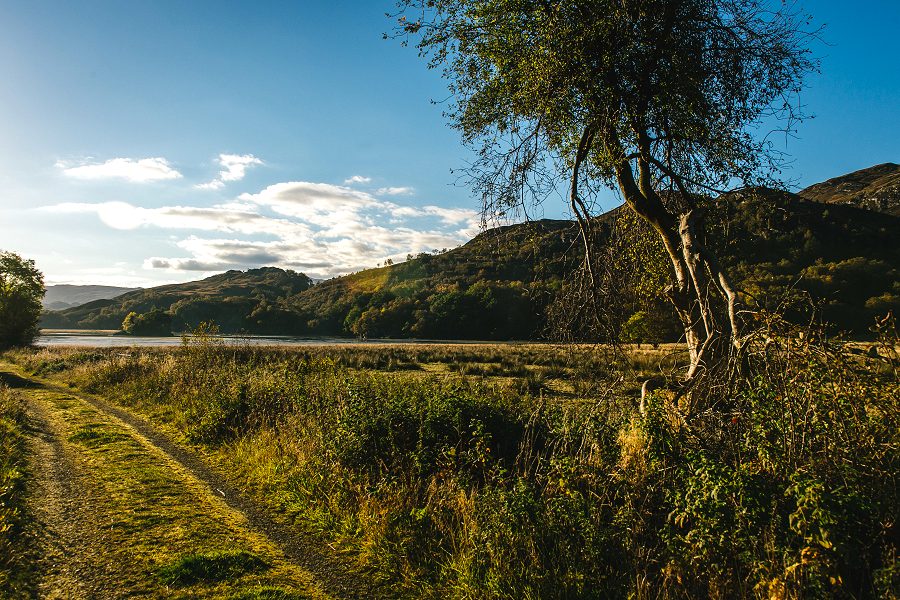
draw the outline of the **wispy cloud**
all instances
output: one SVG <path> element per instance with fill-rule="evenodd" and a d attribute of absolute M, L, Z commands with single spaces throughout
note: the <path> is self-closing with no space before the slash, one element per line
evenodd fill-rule
<path fill-rule="evenodd" d="M 414 188 L 410 187 L 383 187 L 376 190 L 376 195 L 383 196 L 383 195 L 394 196 L 402 196 L 411 195 L 415 192 Z"/>
<path fill-rule="evenodd" d="M 224 188 L 225 182 L 240 181 L 245 177 L 247 168 L 264 164 L 262 160 L 251 154 L 244 155 L 226 154 L 220 154 L 217 161 L 222 168 L 215 179 L 195 186 L 196 189 L 214 190 Z"/>
<path fill-rule="evenodd" d="M 454 208 L 447 208 L 430 205 L 421 207 L 401 206 L 388 203 L 389 206 L 393 206 L 391 212 L 394 217 L 402 218 L 405 217 L 422 217 L 431 216 L 439 218 L 444 223 L 450 225 L 462 223 L 472 223 L 477 215 L 472 209 Z"/>
<path fill-rule="evenodd" d="M 402 259 L 406 254 L 456 246 L 469 240 L 480 230 L 479 213 L 468 209 L 433 206 L 409 206 L 381 199 L 371 194 L 348 187 L 321 183 L 296 181 L 271 185 L 254 194 L 247 193 L 230 202 L 209 207 L 173 206 L 146 208 L 122 202 L 60 204 L 42 209 L 54 212 L 94 213 L 109 227 L 124 229 L 147 227 L 197 232 L 174 243 L 182 256 L 155 256 L 145 259 L 144 268 L 174 271 L 214 271 L 270 265 L 301 270 L 314 277 L 328 277 L 369 267 L 387 258 Z"/>
<path fill-rule="evenodd" d="M 224 182 L 218 179 L 215 179 L 208 182 L 197 184 L 194 186 L 196 189 L 207 190 L 217 190 L 225 187 Z"/>
<path fill-rule="evenodd" d="M 368 184 L 373 180 L 369 177 L 360 175 L 353 175 L 345 180 L 344 184 L 348 185 L 357 184 Z"/>
<path fill-rule="evenodd" d="M 310 229 L 302 223 L 262 215 L 254 210 L 248 210 L 242 206 L 224 205 L 208 207 L 173 206 L 154 208 L 145 208 L 122 202 L 106 202 L 102 203 L 64 203 L 42 208 L 43 211 L 62 213 L 95 213 L 103 223 L 114 229 L 129 230 L 144 226 L 152 226 L 166 229 L 210 231 L 251 235 L 268 234 L 276 236 L 305 237 L 310 236 Z"/>
<path fill-rule="evenodd" d="M 59 161 L 55 164 L 68 177 L 85 180 L 103 180 L 118 179 L 140 183 L 178 179 L 183 176 L 164 157 L 138 159 L 126 158 L 114 158 L 101 163 L 74 163 L 67 161 Z"/>
<path fill-rule="evenodd" d="M 380 202 L 367 193 L 346 187 L 320 183 L 298 181 L 274 184 L 255 194 L 244 193 L 240 196 L 239 200 L 267 207 L 279 214 L 298 218 L 323 227 L 338 227 L 342 224 L 356 222 L 363 210 L 382 206 Z"/>

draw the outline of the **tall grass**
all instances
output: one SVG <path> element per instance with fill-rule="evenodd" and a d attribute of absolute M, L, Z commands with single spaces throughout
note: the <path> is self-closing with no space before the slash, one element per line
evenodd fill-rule
<path fill-rule="evenodd" d="M 25 416 L 24 404 L 21 398 L 15 391 L 0 382 L 0 597 L 14 597 L 25 596 L 27 587 L 26 548 L 23 532 L 25 517 L 23 512 L 26 465 L 26 455 L 24 434 Z"/>
<path fill-rule="evenodd" d="M 178 428 L 189 439 L 210 449 L 267 504 L 315 526 L 390 582 L 417 596 L 478 598 L 889 597 L 900 594 L 900 568 L 897 564 L 900 454 L 900 396 L 893 339 L 877 354 L 866 355 L 806 332 L 774 328 L 746 359 L 741 377 L 691 402 L 661 393 L 649 400 L 646 414 L 638 414 L 629 391 L 636 388 L 607 357 L 567 357 L 560 353 L 507 348 L 318 350 L 229 349 L 202 340 L 175 351 L 141 350 L 122 357 L 113 352 L 38 351 L 14 356 L 34 371 L 52 372 L 83 388 L 108 394 Z M 373 372 L 363 367 L 435 363 L 497 365 L 463 374 L 430 375 L 405 367 Z M 565 377 L 594 400 L 574 402 L 545 393 L 543 376 Z M 521 385 L 501 379 L 516 372 Z"/>

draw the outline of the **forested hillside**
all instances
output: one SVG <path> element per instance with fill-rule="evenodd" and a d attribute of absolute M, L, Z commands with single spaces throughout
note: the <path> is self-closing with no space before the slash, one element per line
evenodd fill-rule
<path fill-rule="evenodd" d="M 574 222 L 542 221 L 488 231 L 462 247 L 440 255 L 422 255 L 403 264 L 384 267 L 330 280 L 296 296 L 290 303 L 308 323 L 310 332 L 329 335 L 352 334 L 359 336 L 478 339 L 531 339 L 547 333 L 546 310 L 582 258 Z M 755 190 L 732 194 L 728 202 L 713 202 L 709 208 L 706 243 L 714 248 L 731 273 L 747 304 L 782 311 L 795 320 L 819 319 L 832 324 L 832 328 L 864 336 L 876 316 L 900 309 L 900 218 L 848 205 L 826 205 L 776 190 Z M 599 218 L 595 230 L 599 241 L 607 243 L 614 228 L 617 247 L 608 257 L 622 277 L 613 325 L 635 341 L 661 341 L 677 335 L 673 314 L 664 299 L 663 281 L 651 274 L 665 272 L 667 259 L 648 227 L 623 213 L 617 209 Z"/>
<path fill-rule="evenodd" d="M 742 290 L 746 303 L 784 311 L 797 322 L 816 316 L 839 330 L 863 334 L 874 324 L 874 318 L 900 309 L 900 218 L 846 204 L 825 205 L 807 201 L 796 195 L 766 190 L 750 194 L 738 194 L 737 202 L 720 204 L 724 217 L 711 230 L 712 237 L 722 240 L 720 252 Z"/>
<path fill-rule="evenodd" d="M 308 323 L 310 332 L 329 335 L 350 334 L 363 337 L 403 337 L 449 339 L 528 339 L 542 335 L 544 309 L 577 256 L 577 249 L 573 249 L 577 230 L 572 222 L 544 220 L 488 230 L 459 248 L 436 254 L 421 254 L 403 263 L 372 269 L 326 281 L 291 299 L 290 304 Z"/>
<path fill-rule="evenodd" d="M 195 282 L 167 285 L 131 292 L 113 299 L 98 300 L 63 311 L 45 313 L 41 325 L 49 328 L 119 329 L 129 313 L 145 314 L 156 308 L 170 315 L 172 331 L 192 330 L 202 321 L 214 321 L 225 331 L 251 331 L 261 333 L 278 333 L 286 329 L 296 330 L 295 314 L 283 306 L 282 300 L 310 288 L 311 282 L 306 275 L 270 267 L 245 271 L 230 271 Z"/>

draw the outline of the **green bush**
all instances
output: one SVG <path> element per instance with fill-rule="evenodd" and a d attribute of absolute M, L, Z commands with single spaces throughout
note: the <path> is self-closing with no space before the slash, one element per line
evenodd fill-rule
<path fill-rule="evenodd" d="M 525 429 L 520 416 L 498 398 L 482 394 L 478 390 L 459 385 L 444 387 L 409 385 L 396 389 L 394 380 L 373 377 L 348 383 L 348 401 L 337 422 L 328 446 L 341 463 L 349 468 L 364 471 L 376 478 L 406 471 L 418 477 L 427 477 L 442 469 L 450 469 L 466 476 L 484 479 L 487 467 L 509 467 L 514 461 Z"/>
<path fill-rule="evenodd" d="M 31 344 L 39 329 L 38 324 L 42 309 L 42 299 L 45 293 L 43 274 L 36 268 L 33 260 L 27 260 L 12 252 L 0 251 L 0 349 L 16 346 L 25 346 Z"/>

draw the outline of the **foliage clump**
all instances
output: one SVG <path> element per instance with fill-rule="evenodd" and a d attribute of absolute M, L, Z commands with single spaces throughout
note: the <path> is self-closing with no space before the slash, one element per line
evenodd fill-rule
<path fill-rule="evenodd" d="M 126 334 L 130 335 L 147 336 L 168 336 L 172 335 L 172 316 L 166 312 L 157 308 L 153 308 L 149 312 L 140 314 L 133 312 L 128 313 L 121 325 L 121 331 Z"/>
<path fill-rule="evenodd" d="M 0 251 L 0 348 L 29 345 L 38 333 L 38 322 L 42 311 L 41 301 L 45 292 L 43 274 L 36 268 L 33 260 L 27 260 L 14 253 Z"/>

